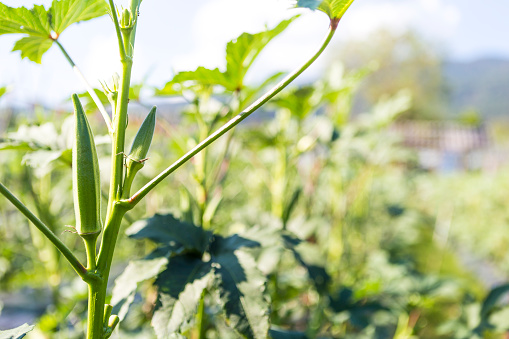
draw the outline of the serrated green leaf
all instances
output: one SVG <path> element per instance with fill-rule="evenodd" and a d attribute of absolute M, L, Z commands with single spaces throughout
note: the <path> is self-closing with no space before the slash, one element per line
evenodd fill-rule
<path fill-rule="evenodd" d="M 184 88 L 198 85 L 203 86 L 221 86 L 228 89 L 232 87 L 229 80 L 225 75 L 225 74 L 218 69 L 208 69 L 204 67 L 199 67 L 194 71 L 186 71 L 177 73 L 162 89 L 156 91 L 156 95 L 166 96 L 181 95 Z"/>
<path fill-rule="evenodd" d="M 217 235 L 214 236 L 214 240 L 210 246 L 210 252 L 217 256 L 223 254 L 230 254 L 237 250 L 244 248 L 250 248 L 259 247 L 260 243 L 256 241 L 242 237 L 237 234 L 235 234 L 227 238 Z"/>
<path fill-rule="evenodd" d="M 7 6 L 0 2 L 0 35 L 4 34 L 15 33 L 26 34 L 32 36 L 37 36 L 45 38 L 49 38 L 51 32 L 51 28 L 48 13 L 42 5 L 36 5 L 30 10 L 24 7 L 14 8 Z"/>
<path fill-rule="evenodd" d="M 280 23 L 273 29 L 254 34 L 244 33 L 237 38 L 228 43 L 226 49 L 226 59 L 227 63 L 226 72 L 226 76 L 229 80 L 232 86 L 230 90 L 242 89 L 245 75 L 260 53 L 272 39 L 283 32 L 297 17 L 293 17 Z"/>
<path fill-rule="evenodd" d="M 318 9 L 324 12 L 332 19 L 339 19 L 343 16 L 346 11 L 354 1 L 355 0 L 325 0 L 319 5 Z"/>
<path fill-rule="evenodd" d="M 194 318 L 200 301 L 203 290 L 210 284 L 213 278 L 210 263 L 205 263 L 199 258 L 188 255 L 182 255 L 171 258 L 168 264 L 167 269 L 160 274 L 154 283 L 158 288 L 158 300 L 152 321 L 153 326 L 158 338 L 165 339 L 180 332 L 185 331 L 190 323 Z"/>
<path fill-rule="evenodd" d="M 244 78 L 247 72 L 260 53 L 270 41 L 285 30 L 296 17 L 283 21 L 273 29 L 254 34 L 244 33 L 237 38 L 228 43 L 226 49 L 226 71 L 223 72 L 218 69 L 208 69 L 204 67 L 199 67 L 194 71 L 181 72 L 175 75 L 173 79 L 169 82 L 161 89 L 155 92 L 158 95 L 181 95 L 183 89 L 195 86 L 221 86 L 226 90 L 232 92 L 244 88 Z"/>
<path fill-rule="evenodd" d="M 71 24 L 92 19 L 107 14 L 107 3 L 103 0 L 54 0 L 49 11 L 52 19 L 52 29 L 59 35 Z"/>
<path fill-rule="evenodd" d="M 31 331 L 32 331 L 35 326 L 33 325 L 29 325 L 25 323 L 17 328 L 3 331 L 0 331 L 0 339 L 19 339 L 24 338 L 27 333 Z"/>
<path fill-rule="evenodd" d="M 206 231 L 201 228 L 179 220 L 170 214 L 162 215 L 156 214 L 148 219 L 139 221 L 133 224 L 125 233 L 130 237 L 136 239 L 150 239 L 156 243 L 171 247 L 175 250 L 179 248 L 188 251 L 200 253 L 204 253 L 208 246 L 212 237 L 212 232 Z"/>
<path fill-rule="evenodd" d="M 5 34 L 25 34 L 26 36 L 16 42 L 13 51 L 21 50 L 21 58 L 26 57 L 35 62 L 40 63 L 42 56 L 51 46 L 54 40 L 70 25 L 74 23 L 91 19 L 106 14 L 107 5 L 104 0 L 54 0 L 51 7 L 48 11 L 42 5 L 35 5 L 31 10 L 24 7 L 12 8 L 0 2 L 0 35 Z"/>
<path fill-rule="evenodd" d="M 37 63 L 41 63 L 43 54 L 52 46 L 53 40 L 42 37 L 36 36 L 29 36 L 21 39 L 16 42 L 12 50 L 13 51 L 21 51 L 21 58 L 27 58 L 32 61 Z"/>
<path fill-rule="evenodd" d="M 211 260 L 216 273 L 215 286 L 219 293 L 219 300 L 230 326 L 247 338 L 267 338 L 269 327 L 269 300 L 266 290 L 266 280 L 264 275 L 259 271 L 253 258 L 248 254 L 240 250 L 230 251 L 230 249 L 241 247 L 252 244 L 245 239 L 238 237 L 234 239 L 217 238 L 211 247 Z"/>
<path fill-rule="evenodd" d="M 167 257 L 158 257 L 153 259 L 146 259 L 131 261 L 121 274 L 115 281 L 115 285 L 112 292 L 112 298 L 110 303 L 113 305 L 113 314 L 117 314 L 122 322 L 127 313 L 130 305 L 134 299 L 137 288 L 140 283 L 150 279 L 154 278 L 166 268 L 168 261 Z"/>
<path fill-rule="evenodd" d="M 328 15 L 330 19 L 340 19 L 353 2 L 354 0 L 301 0 L 297 0 L 296 7 L 308 8 L 312 10 L 318 10 L 322 11 Z"/>
<path fill-rule="evenodd" d="M 299 265 L 306 269 L 309 277 L 319 292 L 325 292 L 331 277 L 327 273 L 324 267 L 325 265 L 323 256 L 320 252 L 320 249 L 314 244 L 301 240 L 289 231 L 273 227 L 253 227 L 243 235 L 246 237 L 260 242 L 262 246 L 257 254 L 260 267 L 266 274 L 273 274 L 277 268 L 280 258 L 285 250 L 291 252 Z"/>

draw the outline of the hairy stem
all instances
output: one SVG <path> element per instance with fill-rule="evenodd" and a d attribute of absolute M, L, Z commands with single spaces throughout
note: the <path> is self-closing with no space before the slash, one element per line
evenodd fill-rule
<path fill-rule="evenodd" d="M 58 46 L 73 69 L 75 73 L 81 81 L 102 115 L 105 122 L 107 126 L 109 132 L 111 135 L 112 129 L 111 124 L 111 120 L 104 106 L 89 83 L 80 70 L 71 58 L 63 46 L 58 40 L 53 40 Z"/>
<path fill-rule="evenodd" d="M 268 92 L 252 104 L 245 110 L 237 115 L 211 135 L 205 139 L 166 169 L 144 186 L 129 199 L 128 203 L 133 207 L 138 203 L 153 189 L 163 180 L 177 169 L 183 165 L 193 157 L 245 119 L 284 89 L 309 67 L 323 52 L 330 42 L 337 28 L 337 21 L 333 20 L 330 25 L 328 34 L 318 51 L 306 62 L 300 67 L 286 77 Z"/>
<path fill-rule="evenodd" d="M 76 272 L 82 279 L 86 281 L 88 277 L 87 274 L 87 270 L 74 255 L 71 251 L 60 239 L 17 198 L 0 182 L 0 193 L 6 197 L 13 205 L 35 225 L 57 248 L 67 260 Z"/>

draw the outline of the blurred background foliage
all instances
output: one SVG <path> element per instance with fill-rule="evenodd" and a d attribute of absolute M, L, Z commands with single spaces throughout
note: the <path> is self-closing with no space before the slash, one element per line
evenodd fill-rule
<path fill-rule="evenodd" d="M 173 220 L 200 227 L 205 234 L 212 230 L 222 242 L 239 235 L 245 242 L 234 249 L 235 256 L 241 248 L 256 264 L 255 271 L 265 278 L 266 299 L 270 301 L 271 338 L 506 338 L 509 328 L 507 294 L 509 227 L 506 198 L 509 184 L 504 158 L 508 127 L 498 122 L 494 128 L 490 123 L 509 107 L 502 98 L 489 96 L 491 87 L 501 91 L 509 80 L 501 71 L 486 73 L 494 64 L 486 61 L 462 72 L 461 65 L 445 63 L 440 49 L 411 32 L 397 36 L 381 30 L 372 43 L 353 42 L 338 50 L 324 75 L 313 83 L 297 85 L 283 92 L 262 111 L 196 157 L 144 200 L 128 217 L 122 230 L 135 240 L 120 236 L 112 276 L 119 276 L 112 301 L 124 314 L 116 338 L 150 338 L 156 336 L 150 324 L 160 310 L 156 305 L 164 286 L 165 271 L 158 269 L 137 280 L 124 297 L 132 270 L 126 268 L 131 259 L 190 260 L 189 253 L 162 254 L 163 243 L 143 233 L 149 228 L 168 233 L 172 226 L 154 219 L 132 222 L 159 214 Z M 1 328 L 33 321 L 38 325 L 28 338 L 78 338 L 84 319 L 86 291 L 47 241 L 5 200 L 0 200 L 0 274 Z M 0 180 L 18 194 L 58 234 L 83 257 L 84 251 L 73 229 L 70 169 L 69 113 L 35 107 L 30 112 L 2 113 Z M 199 71 L 176 74 L 164 87 L 151 92 L 162 103 L 150 157 L 135 184 L 137 188 L 237 113 L 279 77 L 279 73 L 260 84 L 245 84 L 235 89 L 218 86 Z M 423 152 L 434 152 L 446 163 L 451 155 L 447 147 L 409 145 L 395 126 L 424 120 L 460 128 L 485 128 L 490 140 L 482 149 L 452 155 L 469 157 L 476 151 L 477 166 L 431 167 L 422 164 Z M 209 285 L 203 305 L 207 338 L 237 338 L 241 335 L 231 329 L 213 291 L 220 287 Z M 102 173 L 108 173 L 108 136 L 97 115 L 89 115 L 95 130 Z M 140 96 L 145 84 L 135 85 L 131 98 L 141 110 L 154 99 Z M 128 138 L 133 137 L 142 119 L 135 111 L 129 115 Z M 198 338 L 192 325 L 179 328 L 186 337 Z M 220 245 L 216 248 L 194 249 L 204 256 L 215 256 Z M 186 100 L 166 105 L 166 97 L 181 96 Z"/>

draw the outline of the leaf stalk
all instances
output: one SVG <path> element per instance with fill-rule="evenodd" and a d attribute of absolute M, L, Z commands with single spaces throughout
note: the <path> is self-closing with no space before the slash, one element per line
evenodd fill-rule
<path fill-rule="evenodd" d="M 229 121 L 215 132 L 201 142 L 158 175 L 139 190 L 126 201 L 134 207 L 153 189 L 163 180 L 177 169 L 183 165 L 197 154 L 248 117 L 285 88 L 307 69 L 310 65 L 314 63 L 327 47 L 332 39 L 336 31 L 339 20 L 333 19 L 330 24 L 327 36 L 322 43 L 318 51 L 308 60 L 304 64 L 288 75 L 281 81 L 247 108 Z"/>

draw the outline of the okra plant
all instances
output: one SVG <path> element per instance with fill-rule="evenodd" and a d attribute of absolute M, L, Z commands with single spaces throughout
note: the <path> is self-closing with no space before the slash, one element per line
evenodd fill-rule
<path fill-rule="evenodd" d="M 291 20 L 285 21 L 273 30 L 261 33 L 259 47 L 249 47 L 253 35 L 242 36 L 246 45 L 231 55 L 225 72 L 200 67 L 195 72 L 179 73 L 168 85 L 171 93 L 173 84 L 197 81 L 202 84 L 208 81 L 209 87 L 219 86 L 232 96 L 232 104 L 228 114 L 208 123 L 201 124 L 199 142 L 176 161 L 135 192 L 131 191 L 136 174 L 142 169 L 146 160 L 156 125 L 156 107 L 152 109 L 142 124 L 128 153 L 126 146 L 126 132 L 132 69 L 135 58 L 135 39 L 141 0 L 130 0 L 128 8 L 118 9 L 113 0 L 54 0 L 50 8 L 36 4 L 31 10 L 24 7 L 12 8 L 0 2 L 0 34 L 22 34 L 22 38 L 16 42 L 13 51 L 21 51 L 21 57 L 40 63 L 42 56 L 53 44 L 57 45 L 81 80 L 101 113 L 111 138 L 111 171 L 109 177 L 108 203 L 104 220 L 101 215 L 101 185 L 96 146 L 93 133 L 78 95 L 72 95 L 74 110 L 74 139 L 72 151 L 72 181 L 75 216 L 75 231 L 83 239 L 87 261 L 86 266 L 78 258 L 40 218 L 25 205 L 6 187 L 0 183 L 0 191 L 20 212 L 24 214 L 61 253 L 78 275 L 88 286 L 88 310 L 86 339 L 109 338 L 125 311 L 121 306 L 127 304 L 132 291 L 119 291 L 123 296 L 114 296 L 115 308 L 107 302 L 107 289 L 112 261 L 121 223 L 127 212 L 134 208 L 143 198 L 167 177 L 194 157 L 199 185 L 196 198 L 200 205 L 201 215 L 197 226 L 176 220 L 171 216 L 158 216 L 133 226 L 128 233 L 135 238 L 148 238 L 162 245 L 157 250 L 168 252 L 167 256 L 159 256 L 157 270 L 148 277 L 156 276 L 160 295 L 153 322 L 158 338 L 183 337 L 191 320 L 196 316 L 196 336 L 204 338 L 204 304 L 211 295 L 207 295 L 207 286 L 214 285 L 229 324 L 240 336 L 250 338 L 265 338 L 269 336 L 269 306 L 264 294 L 265 279 L 256 269 L 252 258 L 240 252 L 241 248 L 257 246 L 256 242 L 237 236 L 223 237 L 213 233 L 210 217 L 218 203 L 206 198 L 206 175 L 199 161 L 205 149 L 273 98 L 293 81 L 319 57 L 331 41 L 341 19 L 354 0 L 298 0 L 292 5 L 325 12 L 330 21 L 329 30 L 318 50 L 298 68 L 253 102 L 254 97 L 265 85 L 254 91 L 246 90 L 243 82 L 245 74 L 262 48 L 289 25 Z M 116 34 L 122 69 L 117 86 L 104 88 L 111 103 L 111 117 L 58 38 L 67 27 L 74 23 L 99 17 L 107 13 L 111 16 Z M 190 270 L 192 270 L 192 287 L 176 278 Z M 155 229 L 166 228 L 167 238 L 153 237 Z M 239 269 L 246 276 L 241 281 L 231 270 Z M 26 326 L 16 332 L 20 337 L 32 328 Z M 231 118 L 217 128 L 217 122 Z M 175 234 L 184 234 L 179 239 Z M 190 290 L 199 290 L 198 295 Z"/>

